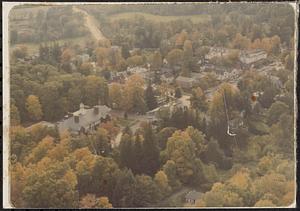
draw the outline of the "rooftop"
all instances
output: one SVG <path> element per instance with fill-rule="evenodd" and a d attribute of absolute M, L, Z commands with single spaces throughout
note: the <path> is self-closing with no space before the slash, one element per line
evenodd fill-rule
<path fill-rule="evenodd" d="M 198 192 L 194 190 L 189 192 L 188 192 L 185 197 L 187 199 L 195 200 L 199 199 L 202 194 L 201 192 Z"/>
<path fill-rule="evenodd" d="M 181 76 L 180 76 L 175 79 L 178 81 L 190 82 L 194 82 L 195 80 L 195 79 L 187 77 Z"/>
<path fill-rule="evenodd" d="M 58 123 L 58 128 L 60 132 L 69 129 L 73 131 L 79 131 L 82 127 L 87 128 L 92 124 L 99 121 L 101 118 L 105 118 L 108 113 L 112 110 L 108 107 L 104 105 L 96 105 L 98 106 L 94 106 L 94 108 L 87 109 L 83 107 L 79 110 L 75 112 L 70 116 L 66 119 L 62 120 Z M 77 124 L 74 120 L 74 116 L 78 116 L 79 120 Z M 95 113 L 93 109 L 98 108 L 99 110 L 98 114 Z"/>

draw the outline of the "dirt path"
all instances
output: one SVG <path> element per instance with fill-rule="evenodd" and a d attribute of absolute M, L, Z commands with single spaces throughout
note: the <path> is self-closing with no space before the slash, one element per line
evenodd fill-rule
<path fill-rule="evenodd" d="M 76 12 L 79 12 L 83 14 L 85 18 L 85 26 L 90 30 L 91 34 L 97 41 L 100 40 L 105 40 L 107 39 L 102 33 L 97 26 L 97 22 L 94 18 L 94 17 L 89 14 L 85 11 L 75 6 L 73 6 L 73 10 Z"/>
<path fill-rule="evenodd" d="M 193 189 L 189 188 L 191 187 L 184 187 L 181 189 L 169 196 L 159 203 L 159 206 L 164 205 L 169 201 L 173 199 L 174 200 L 178 200 L 178 198 L 186 194 Z"/>

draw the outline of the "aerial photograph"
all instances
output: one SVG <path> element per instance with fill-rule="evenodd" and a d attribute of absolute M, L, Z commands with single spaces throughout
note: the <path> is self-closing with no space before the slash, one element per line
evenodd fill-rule
<path fill-rule="evenodd" d="M 27 3 L 13 6 L 8 15 L 8 51 L 9 79 L 7 87 L 9 91 L 8 108 L 8 138 L 4 140 L 9 148 L 8 167 L 9 188 L 7 192 L 11 208 L 180 208 L 265 207 L 296 207 L 296 99 L 295 90 L 297 40 L 296 33 L 296 5 L 289 3 L 254 2 L 226 3 L 153 3 Z"/>

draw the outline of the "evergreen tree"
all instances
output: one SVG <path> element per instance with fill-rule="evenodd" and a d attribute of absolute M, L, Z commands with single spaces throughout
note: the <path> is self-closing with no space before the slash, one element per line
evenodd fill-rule
<path fill-rule="evenodd" d="M 182 97 L 182 92 L 180 88 L 181 87 L 177 87 L 175 90 L 175 97 L 178 98 Z"/>
<path fill-rule="evenodd" d="M 143 158 L 144 164 L 144 173 L 148 174 L 149 175 L 154 175 L 157 170 L 159 167 L 159 150 L 155 135 L 154 134 L 151 124 L 148 123 L 145 127 L 144 130 L 144 137 L 143 150 L 144 160 Z"/>

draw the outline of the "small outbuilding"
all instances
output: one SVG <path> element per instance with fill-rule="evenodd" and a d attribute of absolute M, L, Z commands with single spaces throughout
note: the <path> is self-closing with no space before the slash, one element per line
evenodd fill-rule
<path fill-rule="evenodd" d="M 185 197 L 186 204 L 187 203 L 194 205 L 196 201 L 196 200 L 200 198 L 202 194 L 201 192 L 198 192 L 194 190 L 189 192 L 188 192 Z"/>

